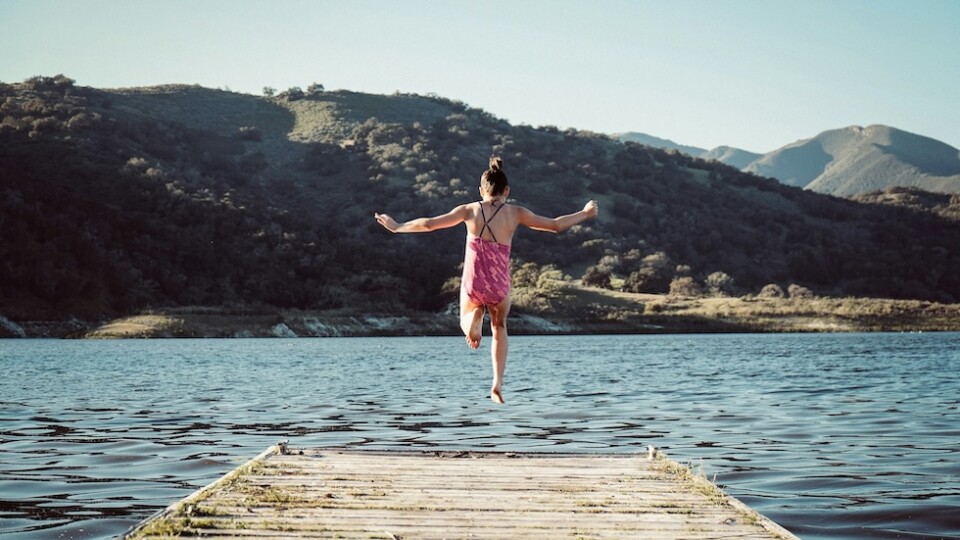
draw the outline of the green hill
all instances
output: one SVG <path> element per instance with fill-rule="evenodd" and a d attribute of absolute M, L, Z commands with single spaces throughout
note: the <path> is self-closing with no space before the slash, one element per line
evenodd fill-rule
<path fill-rule="evenodd" d="M 734 294 L 755 293 L 768 284 L 798 284 L 824 296 L 871 296 L 952 302 L 960 300 L 960 223 L 949 218 L 955 210 L 933 212 L 916 205 L 866 204 L 803 191 L 720 164 L 582 131 L 513 125 L 463 103 L 434 96 L 365 94 L 343 91 L 288 91 L 271 98 L 189 86 L 110 90 L 80 87 L 61 75 L 0 86 L 0 314 L 10 320 L 114 317 L 153 307 L 224 306 L 238 311 L 271 308 L 397 313 L 442 311 L 453 298 L 462 255 L 463 230 L 456 229 L 425 235 L 391 235 L 374 223 L 373 212 L 387 212 L 399 219 L 439 213 L 477 197 L 477 181 L 490 153 L 502 154 L 516 201 L 542 214 L 568 213 L 594 197 L 601 203 L 602 219 L 559 236 L 529 231 L 517 234 L 514 246 L 517 290 L 538 287 L 538 276 L 562 274 L 626 291 L 661 293 L 679 283 Z M 517 310 L 548 313 L 551 304 L 518 294 Z"/>

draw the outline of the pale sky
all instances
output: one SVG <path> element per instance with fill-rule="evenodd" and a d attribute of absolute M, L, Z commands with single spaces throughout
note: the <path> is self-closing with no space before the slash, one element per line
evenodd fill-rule
<path fill-rule="evenodd" d="M 317 82 L 328 88 L 383 94 L 395 92 L 434 93 L 478 107 L 515 124 L 551 125 L 603 132 L 638 131 L 707 149 L 724 144 L 762 153 L 830 129 L 856 125 L 885 124 L 960 146 L 960 0 L 508 0 L 504 1 L 446 0 L 272 0 L 0 0 L 0 82 L 19 82 L 32 76 L 64 74 L 85 86 L 112 88 L 172 83 L 196 84 L 260 95 L 265 85 L 282 90 Z"/>

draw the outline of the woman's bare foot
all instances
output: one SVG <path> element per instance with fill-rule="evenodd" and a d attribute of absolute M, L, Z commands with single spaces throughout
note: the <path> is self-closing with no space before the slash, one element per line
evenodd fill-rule
<path fill-rule="evenodd" d="M 492 401 L 498 404 L 504 404 L 505 402 L 502 397 L 500 389 L 496 387 L 491 389 L 490 397 Z"/>
<path fill-rule="evenodd" d="M 481 340 L 483 317 L 484 312 L 483 308 L 477 308 L 471 312 L 471 318 L 469 322 L 469 329 L 465 337 L 466 342 L 469 347 L 475 350 L 479 348 Z"/>

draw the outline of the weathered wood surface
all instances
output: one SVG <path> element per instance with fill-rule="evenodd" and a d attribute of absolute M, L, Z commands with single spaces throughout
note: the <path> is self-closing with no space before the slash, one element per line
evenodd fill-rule
<path fill-rule="evenodd" d="M 709 538 L 796 539 L 792 534 L 728 496 L 705 479 L 663 457 L 649 461 L 645 455 L 442 452 L 436 453 L 326 449 L 295 451 L 284 455 L 274 448 L 215 483 L 165 510 L 127 535 L 134 538 L 155 538 L 185 535 L 213 538 L 237 538 L 526 539 L 530 538 L 705 539 Z"/>

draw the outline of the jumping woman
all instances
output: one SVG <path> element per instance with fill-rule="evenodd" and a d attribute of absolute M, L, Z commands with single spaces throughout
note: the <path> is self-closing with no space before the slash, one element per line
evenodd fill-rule
<path fill-rule="evenodd" d="M 502 389 L 508 346 L 506 320 L 510 307 L 510 276 L 509 259 L 514 232 L 521 225 L 535 230 L 559 233 L 598 215 L 597 203 L 591 199 L 580 212 L 553 218 L 540 216 L 525 208 L 508 203 L 510 188 L 499 157 L 491 157 L 488 170 L 482 174 L 479 189 L 481 201 L 460 205 L 444 215 L 427 218 L 418 218 L 400 224 L 386 214 L 375 214 L 376 221 L 392 233 L 418 233 L 453 227 L 461 223 L 467 224 L 466 244 L 460 295 L 460 326 L 465 336 L 467 345 L 473 349 L 479 349 L 484 312 L 489 311 L 493 343 L 491 351 L 493 372 L 493 380 L 490 395 L 493 402 L 503 404 Z"/>

